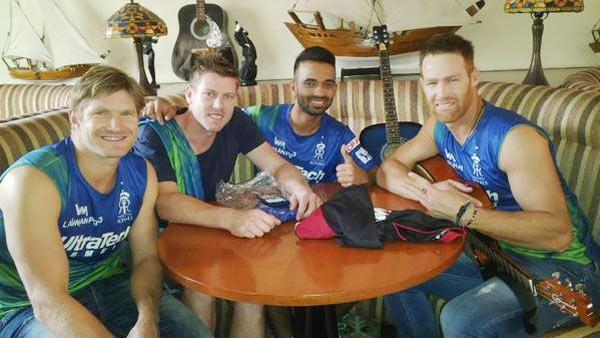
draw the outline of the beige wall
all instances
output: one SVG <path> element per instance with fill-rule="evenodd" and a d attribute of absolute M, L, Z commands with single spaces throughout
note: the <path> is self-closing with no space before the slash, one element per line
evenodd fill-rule
<path fill-rule="evenodd" d="M 249 31 L 258 51 L 258 79 L 282 79 L 291 77 L 293 60 L 302 48 L 282 22 L 290 20 L 286 12 L 294 2 L 290 0 L 252 0 L 248 1 L 232 0 L 213 0 L 208 2 L 218 4 L 229 13 L 229 30 L 230 36 L 236 19 Z M 476 47 L 476 60 L 480 70 L 493 71 L 528 69 L 531 53 L 531 18 L 525 14 L 505 14 L 502 10 L 502 0 L 487 0 L 487 5 L 477 16 L 483 23 L 462 28 L 459 33 L 472 40 Z M 586 0 L 584 13 L 551 14 L 545 22 L 544 40 L 542 46 L 542 57 L 544 68 L 561 68 L 584 67 L 600 64 L 600 55 L 594 55 L 588 45 L 591 40 L 591 28 L 600 16 L 600 0 Z M 109 63 L 137 77 L 137 64 L 131 39 L 114 39 L 106 40 L 102 38 L 102 28 L 106 19 L 124 4 L 127 0 L 104 0 L 100 1 L 84 0 L 55 0 L 67 16 L 98 50 L 110 49 Z M 159 83 L 170 83 L 181 81 L 172 73 L 170 62 L 172 50 L 178 32 L 177 13 L 180 7 L 193 2 L 180 0 L 139 0 L 140 4 L 160 15 L 169 27 L 169 36 L 161 37 L 155 46 L 157 78 Z M 5 34 L 8 30 L 8 0 L 0 0 L 0 45 L 4 46 Z M 415 59 L 403 58 L 401 63 L 392 64 L 395 73 L 413 73 L 417 71 Z M 491 72 L 492 79 L 520 81 L 524 72 Z M 20 0 L 38 22 L 40 14 L 35 8 L 35 2 L 49 0 Z M 569 70 L 549 70 L 549 74 L 562 74 L 558 76 L 548 76 L 551 84 L 557 84 Z M 10 78 L 4 65 L 0 65 L 0 83 L 14 83 L 19 82 Z M 242 59 L 240 49 L 237 56 Z"/>

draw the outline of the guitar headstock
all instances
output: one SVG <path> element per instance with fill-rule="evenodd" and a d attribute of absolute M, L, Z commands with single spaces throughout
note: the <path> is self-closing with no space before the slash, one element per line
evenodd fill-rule
<path fill-rule="evenodd" d="M 383 25 L 379 26 L 373 26 L 372 40 L 374 43 L 376 48 L 380 50 L 387 50 L 387 46 L 389 45 L 390 41 L 390 35 L 387 30 L 387 26 L 386 25 Z"/>
<path fill-rule="evenodd" d="M 585 292 L 583 285 L 578 285 L 573 288 L 570 281 L 561 282 L 560 277 L 555 275 L 551 278 L 538 283 L 537 288 L 538 294 L 545 298 L 551 303 L 558 307 L 563 311 L 569 313 L 575 317 L 579 317 L 582 323 L 591 327 L 595 326 L 599 319 L 594 306 L 590 298 Z"/>

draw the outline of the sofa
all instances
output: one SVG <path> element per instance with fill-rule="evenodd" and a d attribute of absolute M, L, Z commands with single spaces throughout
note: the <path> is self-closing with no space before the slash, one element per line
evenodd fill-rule
<path fill-rule="evenodd" d="M 561 88 L 494 82 L 482 82 L 478 90 L 486 100 L 494 104 L 517 112 L 535 122 L 547 131 L 557 147 L 557 160 L 566 180 L 577 196 L 592 225 L 595 241 L 600 242 L 600 101 L 600 90 Z M 23 154 L 33 149 L 55 142 L 69 134 L 70 129 L 65 106 L 68 102 L 69 86 L 19 85 L 0 85 L 0 117 L 5 119 L 0 122 L 0 173 Z M 367 126 L 384 121 L 383 90 L 381 82 L 377 80 L 350 80 L 339 83 L 334 101 L 329 112 L 332 116 L 344 122 L 358 135 Z M 399 121 L 412 121 L 423 123 L 430 113 L 429 108 L 417 80 L 394 80 L 394 93 Z M 273 82 L 262 82 L 255 86 L 240 88 L 237 100 L 238 106 L 285 103 L 292 102 L 288 82 L 277 81 Z M 358 311 L 368 316 L 385 316 L 381 302 L 363 302 L 358 307 Z M 245 159 L 239 159 L 233 179 L 237 181 L 246 179 L 253 169 Z M 186 105 L 181 96 L 168 97 L 178 106 Z M 560 337 L 553 332 L 552 337 Z M 600 330 L 598 325 L 594 330 Z"/>

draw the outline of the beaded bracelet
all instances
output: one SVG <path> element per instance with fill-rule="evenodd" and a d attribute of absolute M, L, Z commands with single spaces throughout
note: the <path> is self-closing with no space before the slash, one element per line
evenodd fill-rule
<path fill-rule="evenodd" d="M 478 207 L 476 206 L 474 206 L 474 209 L 472 214 L 471 217 L 467 223 L 462 226 L 465 228 L 469 228 L 471 224 L 472 224 L 475 219 L 478 212 Z"/>
<path fill-rule="evenodd" d="M 459 225 L 460 223 L 461 218 L 463 217 L 465 213 L 468 208 L 472 203 L 471 201 L 466 201 L 459 209 L 459 210 L 456 215 L 456 217 L 455 224 Z"/>

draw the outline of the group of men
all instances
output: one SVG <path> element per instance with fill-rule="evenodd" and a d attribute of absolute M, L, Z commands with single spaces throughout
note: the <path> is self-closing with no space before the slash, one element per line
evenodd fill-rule
<path fill-rule="evenodd" d="M 376 183 L 387 190 L 420 202 L 435 216 L 478 231 L 499 240 L 506 252 L 541 280 L 557 270 L 584 284 L 595 301 L 600 300 L 599 248 L 591 239 L 586 219 L 556 166 L 552 145 L 544 131 L 517 114 L 486 103 L 477 93 L 479 73 L 475 66 L 472 43 L 454 34 L 433 37 L 420 52 L 421 84 L 433 112 L 416 137 L 399 147 L 379 168 L 348 127 L 326 114 L 336 92 L 335 57 L 323 47 L 306 48 L 296 59 L 291 86 L 294 104 L 237 108 L 235 103 L 239 80 L 236 70 L 219 56 L 200 59 L 184 94 L 189 108 L 181 115 L 163 99 L 150 102 L 144 110 L 157 119 L 139 122 L 138 114 L 144 103 L 141 90 L 133 80 L 115 68 L 95 66 L 76 83 L 70 104 L 71 138 L 26 154 L 0 176 L 0 337 L 124 336 L 138 337 L 170 336 L 209 337 L 214 323 L 214 298 L 185 288 L 180 300 L 162 290 L 162 271 L 155 247 L 159 229 L 155 211 L 162 220 L 225 229 L 235 236 L 251 238 L 263 236 L 281 222 L 260 209 L 238 210 L 207 203 L 215 199 L 216 182 L 230 178 L 237 155 L 243 153 L 259 168 L 270 172 L 283 188 L 299 221 L 323 203 L 311 190 L 308 183 L 338 182 L 343 186 Z M 463 254 L 453 266 L 439 276 L 409 290 L 385 297 L 398 331 L 404 337 L 437 337 L 437 324 L 427 295 L 435 295 L 448 300 L 440 316 L 444 337 L 528 336 L 523 323 L 524 306 L 505 282 L 496 278 L 485 280 L 474 260 Z M 411 171 L 417 162 L 439 154 L 466 180 L 484 186 L 496 209 L 485 209 L 468 194 L 472 188 L 455 180 L 431 183 Z M 238 337 L 264 337 L 263 305 L 240 303 L 235 306 L 231 334 Z M 537 320 L 538 334 L 569 322 L 569 316 L 540 301 Z M 123 248 L 131 251 L 132 260 L 125 266 L 120 255 Z"/>

